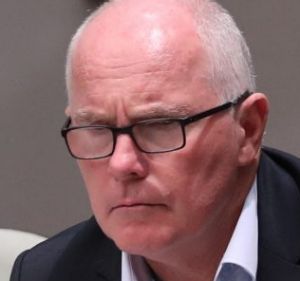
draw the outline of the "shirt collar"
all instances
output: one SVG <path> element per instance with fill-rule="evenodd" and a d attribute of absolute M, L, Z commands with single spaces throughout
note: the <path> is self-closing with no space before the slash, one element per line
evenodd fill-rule
<path fill-rule="evenodd" d="M 150 271 L 143 258 L 139 256 L 131 255 L 127 253 L 122 251 L 122 270 L 121 281 L 153 281 Z"/>
<path fill-rule="evenodd" d="M 247 196 L 242 210 L 232 236 L 218 268 L 215 279 L 215 281 L 221 268 L 224 263 L 231 263 L 239 265 L 249 273 L 251 274 L 253 280 L 255 280 L 256 276 L 258 257 L 258 230 L 257 207 L 257 185 L 256 178 Z M 122 252 L 122 281 L 153 281 L 150 271 L 142 257 L 127 254 L 126 252 Z"/>
<path fill-rule="evenodd" d="M 251 274 L 253 280 L 257 279 L 256 278 L 256 274 L 258 261 L 258 229 L 257 206 L 257 183 L 256 178 L 247 196 L 242 210 L 236 226 L 232 236 L 226 250 L 220 263 L 219 268 L 216 275 L 217 276 L 221 268 L 224 263 L 230 263 L 239 265 L 249 273 Z"/>

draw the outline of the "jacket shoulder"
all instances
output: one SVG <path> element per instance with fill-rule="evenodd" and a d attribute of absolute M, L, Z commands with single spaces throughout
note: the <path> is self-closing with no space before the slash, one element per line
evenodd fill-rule
<path fill-rule="evenodd" d="M 281 178 L 280 182 L 281 181 L 290 183 L 296 187 L 298 193 L 300 190 L 300 159 L 297 157 L 288 153 L 273 148 L 265 147 L 262 150 L 262 154 L 260 164 L 260 168 L 258 172 L 260 176 L 260 174 L 264 174 L 270 176 L 269 180 L 274 180 L 274 174 L 278 174 L 276 176 Z"/>
<path fill-rule="evenodd" d="M 257 280 L 299 280 L 300 272 L 298 269 L 300 262 L 300 197 L 300 162 L 299 158 L 285 152 L 270 148 L 263 148 L 257 177 L 258 205 L 257 204 L 259 237 L 258 276 Z"/>
<path fill-rule="evenodd" d="M 31 249 L 26 251 L 19 255 L 14 264 L 11 276 L 11 281 L 27 281 L 31 280 L 46 281 L 55 264 L 67 247 L 72 240 L 81 230 L 85 228 L 89 221 L 85 221 L 69 228 L 37 245 Z"/>

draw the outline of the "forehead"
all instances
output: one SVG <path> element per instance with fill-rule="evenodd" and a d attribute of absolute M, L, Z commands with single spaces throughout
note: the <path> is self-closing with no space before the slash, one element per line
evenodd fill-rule
<path fill-rule="evenodd" d="M 188 10 L 183 10 L 182 7 L 168 6 L 166 2 L 175 2 L 171 0 L 161 1 L 139 1 L 130 0 L 126 1 L 121 1 L 122 5 L 112 5 L 97 16 L 88 24 L 79 37 L 73 55 L 72 64 L 76 70 L 82 69 L 82 74 L 87 73 L 92 64 L 99 67 L 108 65 L 109 67 L 134 64 L 138 64 L 148 60 L 149 66 L 157 65 L 161 68 L 165 66 L 168 67 L 171 60 L 174 65 L 182 63 L 183 58 L 186 62 L 190 59 L 194 59 L 202 54 L 202 48 L 196 32 L 196 25 L 191 15 Z"/>
<path fill-rule="evenodd" d="M 199 92 L 205 83 L 207 60 L 196 31 L 195 25 L 188 11 L 177 10 L 173 8 L 162 9 L 158 4 L 131 8 L 126 11 L 115 8 L 109 9 L 91 22 L 80 37 L 74 50 L 71 60 L 71 104 L 80 103 L 87 103 L 100 107 L 105 107 L 109 104 L 122 101 L 128 107 L 148 106 L 162 102 L 168 103 L 177 100 L 177 106 L 184 106 L 189 103 L 189 95 Z"/>

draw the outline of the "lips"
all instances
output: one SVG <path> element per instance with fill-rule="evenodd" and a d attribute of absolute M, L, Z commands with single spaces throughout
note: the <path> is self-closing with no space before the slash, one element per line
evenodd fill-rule
<path fill-rule="evenodd" d="M 161 207 L 166 208 L 166 205 L 159 203 L 155 203 L 137 202 L 132 202 L 130 203 L 122 203 L 118 204 L 111 208 L 111 212 L 112 212 L 119 209 L 128 209 L 128 210 L 132 209 L 132 210 L 136 209 L 136 210 L 144 208 L 148 208 Z"/>
<path fill-rule="evenodd" d="M 143 206 L 148 207 L 152 207 L 161 205 L 162 207 L 162 204 L 157 204 L 141 203 L 135 203 L 131 204 L 121 204 L 114 207 L 111 209 L 124 208 L 131 208 Z"/>

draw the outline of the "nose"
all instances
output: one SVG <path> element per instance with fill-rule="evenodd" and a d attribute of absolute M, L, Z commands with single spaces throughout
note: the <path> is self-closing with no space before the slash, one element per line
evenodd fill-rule
<path fill-rule="evenodd" d="M 109 173 L 113 176 L 116 181 L 125 181 L 132 180 L 141 179 L 147 176 L 148 172 L 148 164 L 142 152 L 138 149 L 129 135 L 125 134 L 120 134 L 117 138 L 113 155 L 109 158 Z"/>

